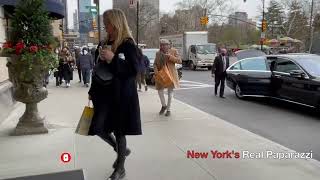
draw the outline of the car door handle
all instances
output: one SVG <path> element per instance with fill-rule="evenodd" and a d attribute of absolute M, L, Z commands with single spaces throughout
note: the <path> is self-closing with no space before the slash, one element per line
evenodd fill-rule
<path fill-rule="evenodd" d="M 275 78 L 281 78 L 283 76 L 279 75 L 274 75 Z"/>
<path fill-rule="evenodd" d="M 239 76 L 241 74 L 239 73 L 234 73 L 235 76 Z"/>

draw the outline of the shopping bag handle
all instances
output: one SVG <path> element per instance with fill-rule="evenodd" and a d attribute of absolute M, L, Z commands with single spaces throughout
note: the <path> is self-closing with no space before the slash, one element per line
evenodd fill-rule
<path fill-rule="evenodd" d="M 88 100 L 88 107 L 91 107 L 91 100 Z"/>

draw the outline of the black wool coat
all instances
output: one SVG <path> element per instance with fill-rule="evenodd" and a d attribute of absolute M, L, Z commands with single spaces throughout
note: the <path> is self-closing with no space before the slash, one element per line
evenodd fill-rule
<path fill-rule="evenodd" d="M 139 55 L 137 47 L 132 39 L 128 39 L 119 46 L 112 61 L 108 66 L 108 68 L 114 76 L 110 86 L 102 88 L 95 82 L 93 82 L 89 92 L 92 98 L 94 106 L 94 115 L 89 134 L 92 135 L 105 132 L 109 133 L 110 132 L 120 133 L 124 135 L 142 135 L 140 108 L 136 84 L 136 78 L 139 68 Z"/>
<path fill-rule="evenodd" d="M 212 74 L 214 74 L 218 76 L 221 75 L 226 75 L 226 71 L 223 71 L 223 63 L 222 56 L 220 55 L 218 56 L 216 56 L 216 57 L 213 64 L 212 70 Z M 229 59 L 228 55 L 227 57 L 226 55 L 226 69 L 228 68 L 230 64 Z"/>

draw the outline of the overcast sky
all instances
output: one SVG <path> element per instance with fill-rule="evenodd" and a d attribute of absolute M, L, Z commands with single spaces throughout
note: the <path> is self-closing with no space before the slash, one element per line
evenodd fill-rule
<path fill-rule="evenodd" d="M 254 18 L 259 15 L 258 7 L 262 7 L 262 0 L 246 0 L 246 3 L 243 2 L 243 0 L 232 0 L 234 5 L 235 5 L 237 11 L 243 11 L 248 13 L 249 18 Z M 169 13 L 170 12 L 174 12 L 176 3 L 182 1 L 180 0 L 160 0 L 160 11 Z M 70 28 L 73 27 L 73 18 L 72 13 L 76 10 L 77 6 L 77 0 L 68 0 L 69 14 L 72 14 L 68 16 L 70 24 L 69 25 Z M 106 10 L 112 8 L 112 0 L 100 0 L 101 12 L 101 13 Z M 266 0 L 266 6 L 269 2 L 269 0 Z"/>

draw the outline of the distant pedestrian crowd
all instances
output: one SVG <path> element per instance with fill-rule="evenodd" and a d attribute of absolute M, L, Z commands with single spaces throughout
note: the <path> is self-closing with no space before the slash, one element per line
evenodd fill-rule
<path fill-rule="evenodd" d="M 75 48 L 73 52 L 67 47 L 65 47 L 61 49 L 63 50 L 56 50 L 57 57 L 59 62 L 58 66 L 53 70 L 53 73 L 56 80 L 56 86 L 59 87 L 63 87 L 61 86 L 68 88 L 71 86 L 71 81 L 74 80 L 73 73 L 75 69 L 77 69 L 79 77 L 79 83 L 83 82 L 84 86 L 89 87 L 91 76 L 91 72 L 94 66 L 94 57 L 89 49 L 85 47 L 81 49 L 79 48 Z M 45 81 L 48 83 L 48 80 Z"/>

